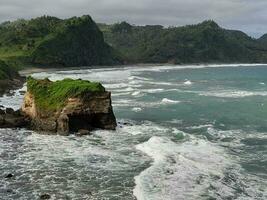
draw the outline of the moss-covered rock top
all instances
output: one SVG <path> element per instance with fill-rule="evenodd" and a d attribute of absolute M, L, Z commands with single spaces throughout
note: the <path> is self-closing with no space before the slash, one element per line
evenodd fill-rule
<path fill-rule="evenodd" d="M 59 81 L 52 82 L 48 79 L 38 80 L 28 76 L 27 81 L 27 86 L 28 92 L 30 92 L 34 97 L 35 102 L 38 108 L 45 111 L 55 111 L 59 109 L 63 108 L 69 98 L 82 97 L 89 93 L 101 92 L 105 92 L 105 88 L 101 84 L 97 82 L 92 82 L 84 80 L 80 80 L 66 79 Z"/>

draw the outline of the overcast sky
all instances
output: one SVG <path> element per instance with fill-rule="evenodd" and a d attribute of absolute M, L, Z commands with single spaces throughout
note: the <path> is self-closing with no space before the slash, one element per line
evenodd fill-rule
<path fill-rule="evenodd" d="M 258 37 L 267 32 L 267 0 L 0 0 L 0 22 L 22 18 L 30 18 L 45 15 L 51 15 L 63 18 L 74 16 L 78 16 L 86 14 L 90 14 L 95 21 L 99 22 L 114 23 L 114 22 L 127 21 L 133 24 L 137 24 L 141 25 L 148 24 L 160 24 L 166 26 L 177 26 L 197 23 L 207 19 L 213 19 L 220 25 L 226 28 L 237 29 L 241 30 L 254 37 Z"/>

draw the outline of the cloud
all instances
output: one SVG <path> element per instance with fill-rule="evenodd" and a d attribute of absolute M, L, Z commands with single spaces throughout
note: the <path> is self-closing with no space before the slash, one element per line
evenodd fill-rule
<path fill-rule="evenodd" d="M 42 0 L 0 0 L 0 21 L 13 20 L 20 18 L 31 18 L 43 15 L 51 15 L 63 18 L 79 15 L 90 14 L 96 21 L 101 22 L 113 23 L 125 20 L 133 24 L 159 24 L 167 26 L 177 26 L 196 23 L 200 22 L 206 19 L 212 19 L 216 21 L 223 27 L 234 29 L 240 29 L 255 37 L 259 36 L 267 32 L 267 13 L 265 12 L 267 5 L 267 0 L 185 0 L 136 0 L 132 1 L 124 0 Z"/>

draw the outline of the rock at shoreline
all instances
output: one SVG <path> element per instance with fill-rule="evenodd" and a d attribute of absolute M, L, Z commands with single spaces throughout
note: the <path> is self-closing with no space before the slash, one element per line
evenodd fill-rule
<path fill-rule="evenodd" d="M 5 109 L 0 109 L 0 128 L 21 128 L 28 127 L 29 123 L 28 119 L 23 114 L 20 110 L 16 111 L 15 111 L 11 108 L 7 108 L 4 110 Z"/>
<path fill-rule="evenodd" d="M 18 72 L 14 69 L 5 63 L 4 61 L 0 60 L 0 95 L 1 97 L 4 93 L 8 93 L 11 90 L 17 89 L 23 86 L 24 81 L 25 83 L 25 78 L 20 76 Z"/>
<path fill-rule="evenodd" d="M 30 118 L 31 124 L 31 128 L 35 130 L 51 132 L 56 134 L 67 135 L 71 132 L 81 132 L 77 135 L 86 135 L 90 134 L 90 131 L 96 128 L 114 130 L 117 126 L 111 103 L 111 93 L 106 91 L 104 87 L 99 83 L 93 83 L 88 81 L 67 79 L 60 81 L 52 82 L 48 79 L 42 80 L 36 80 L 30 77 L 27 82 L 28 90 L 25 96 L 22 111 L 26 116 Z"/>
<path fill-rule="evenodd" d="M 8 174 L 4 177 L 8 179 L 13 177 L 14 175 L 10 173 Z"/>
<path fill-rule="evenodd" d="M 48 194 L 42 194 L 41 196 L 40 194 L 40 199 L 43 200 L 50 199 L 52 197 Z"/>

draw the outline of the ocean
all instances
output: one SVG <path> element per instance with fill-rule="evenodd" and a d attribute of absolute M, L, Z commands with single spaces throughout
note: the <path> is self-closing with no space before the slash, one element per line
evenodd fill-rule
<path fill-rule="evenodd" d="M 95 69 L 57 70 L 35 73 L 31 76 L 38 78 L 43 78 L 47 77 L 54 81 L 69 78 L 99 81 L 112 93 L 112 104 L 118 123 L 117 131 L 95 130 L 92 135 L 83 137 L 67 136 L 43 135 L 24 129 L 0 129 L 0 199 L 6 200 L 13 199 L 37 200 L 41 194 L 51 194 L 51 199 L 90 200 L 232 200 L 267 200 L 267 65 L 250 65 L 234 64 L 229 65 L 147 66 L 133 66 Z M 19 108 L 23 100 L 23 92 L 26 86 L 10 95 L 0 98 L 0 104 L 8 107 Z M 15 174 L 10 180 L 4 178 L 7 173 Z"/>

